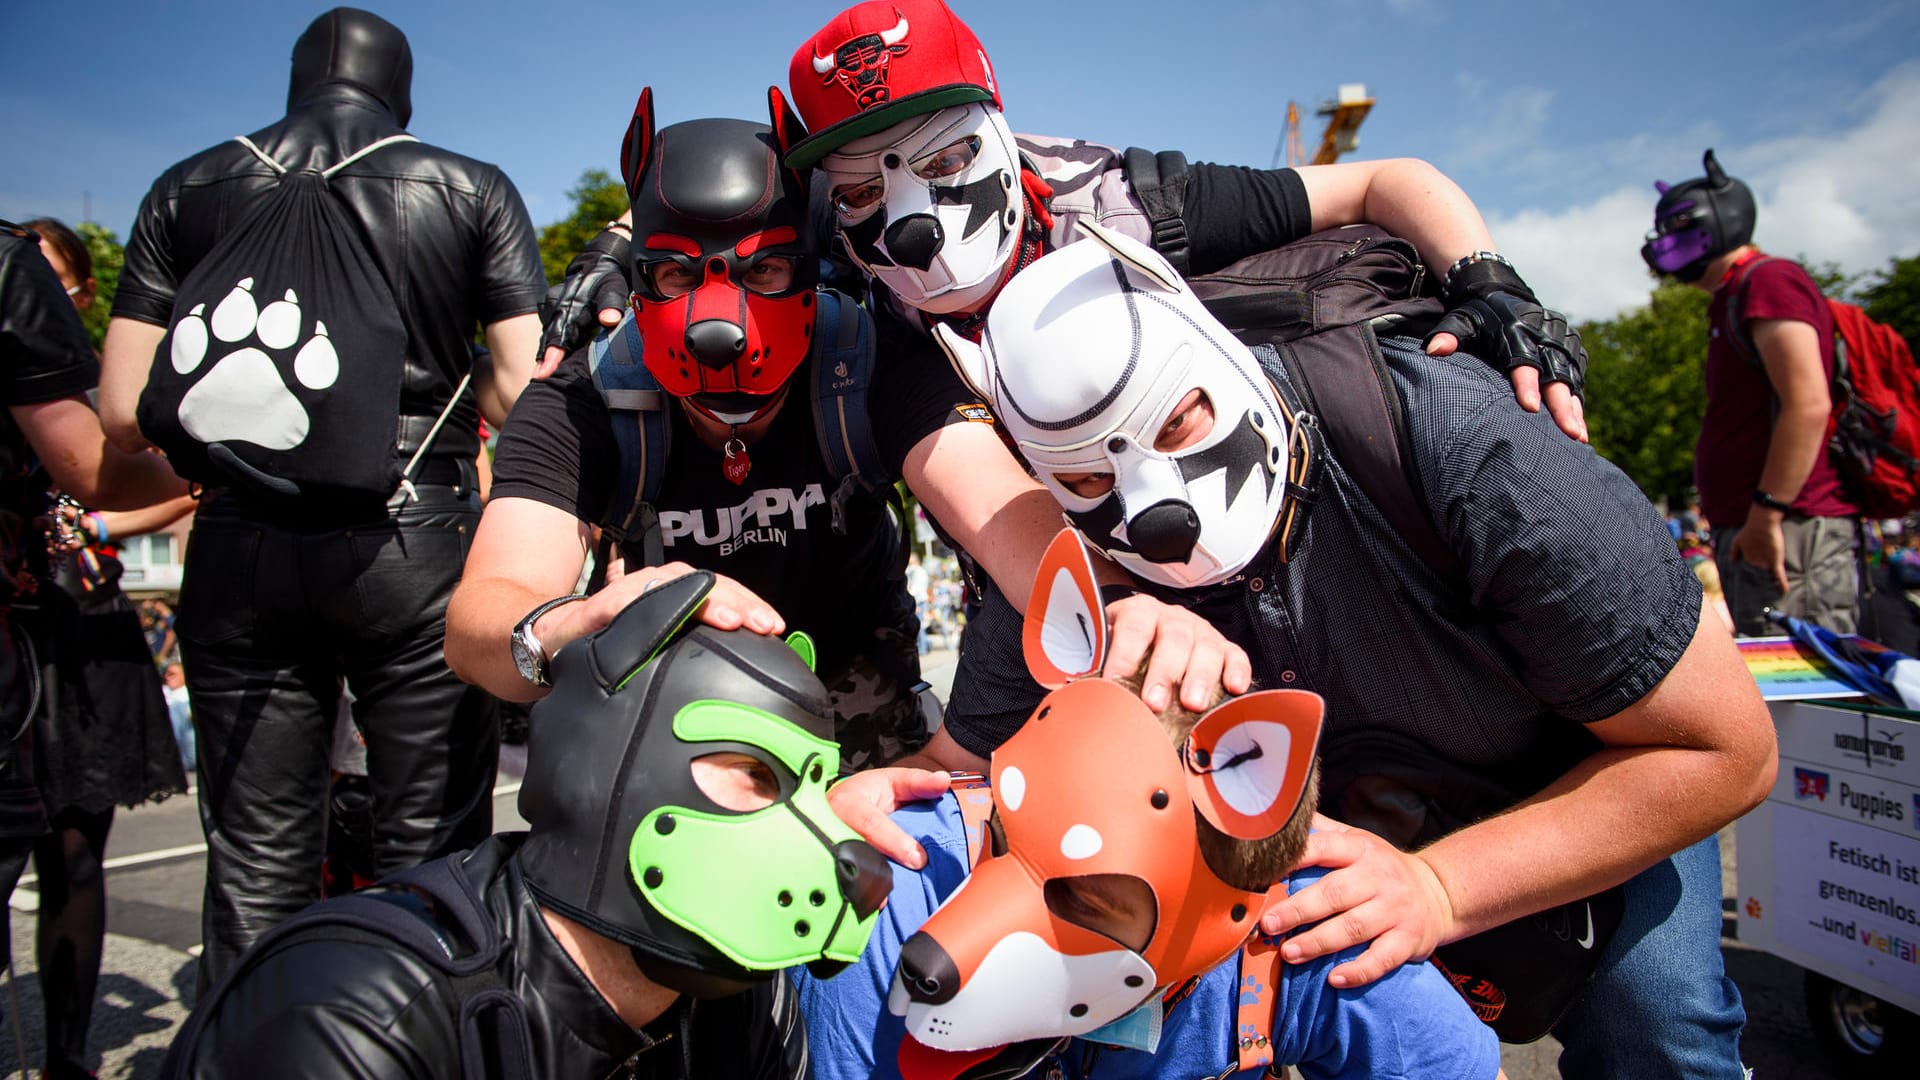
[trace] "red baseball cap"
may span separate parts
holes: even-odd
[[[805,170],[841,146],[915,116],[974,101],[1002,106],[990,62],[975,34],[940,0],[869,0],[842,11],[795,53],[789,71],[789,95],[811,135],[788,150],[786,165]]]

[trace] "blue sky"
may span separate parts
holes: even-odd
[[[1013,129],[1187,152],[1192,159],[1268,166],[1291,98],[1304,105],[1303,138],[1311,148],[1319,132],[1310,108],[1343,83],[1364,82],[1377,100],[1354,157],[1423,156],[1449,173],[1476,199],[1500,243],[1546,299],[1580,317],[1604,317],[1644,299],[1649,284],[1636,254],[1654,199],[1650,181],[1695,176],[1706,145],[1757,190],[1762,244],[1862,272],[1920,249],[1920,4],[1891,0],[1831,4],[1528,0],[1206,0],[1200,2],[952,0],[992,55]],[[564,215],[567,190],[589,166],[616,171],[617,146],[640,86],[651,83],[664,122],[706,115],[764,116],[764,87],[784,80],[790,54],[839,8],[833,0],[636,0],[555,5],[387,0],[370,6],[408,32],[416,55],[414,132],[422,138],[502,165],[522,191],[536,225]],[[199,1],[70,4],[4,0],[0,30],[13,45],[0,82],[7,152],[0,156],[0,217],[92,217],[124,237],[147,184],[170,163],[222,138],[262,127],[282,114],[291,43],[322,6]]]

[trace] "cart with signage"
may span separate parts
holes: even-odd
[[[1740,942],[1805,968],[1808,1015],[1817,1039],[1842,1063],[1846,1075],[1915,1076],[1920,1066],[1920,916],[1920,712],[1870,704],[1817,656],[1784,637],[1741,642],[1742,651],[1768,702],[1779,738],[1779,772],[1768,800],[1736,823],[1738,925]]]

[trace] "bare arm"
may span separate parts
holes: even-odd
[[[482,415],[496,428],[503,424],[514,403],[532,376],[541,332],[539,317],[534,313],[526,313],[486,325],[484,332],[492,358],[489,371],[475,371],[476,393]]]
[[[1752,677],[1725,630],[1710,613],[1703,613],[1692,643],[1669,674],[1647,696],[1616,715],[1587,726],[1606,746],[1510,813],[1443,838],[1420,853],[1446,887],[1459,927],[1454,938],[1487,929],[1524,913],[1577,899],[1629,878],[1655,862],[1706,837],[1759,804],[1770,789],[1778,766],[1773,725]],[[1541,850],[1581,854],[1576,860],[1539,859]]]
[[[111,540],[151,533],[163,529],[193,512],[198,503],[193,497],[184,495],[147,506],[124,511],[110,511],[101,514]]]
[[[1368,221],[1414,243],[1427,266],[1438,275],[1471,252],[1498,250],[1477,207],[1458,185],[1425,160],[1403,158],[1297,168],[1310,202],[1314,231]],[[1562,382],[1549,383],[1543,396],[1538,369],[1520,365],[1509,372],[1518,402],[1529,411],[1538,411],[1543,403],[1562,429],[1578,441],[1587,441],[1583,405]],[[1448,356],[1461,344],[1453,333],[1440,333],[1428,345],[1429,353]]]
[[[138,400],[146,384],[158,348],[166,333],[165,327],[123,317],[110,318],[102,352],[99,397],[100,424],[109,439],[122,450],[137,451],[151,446],[138,429],[136,415]]]
[[[1306,863],[1335,867],[1324,879],[1271,907],[1261,924],[1269,931],[1285,930],[1337,914],[1341,916],[1290,939],[1282,952],[1290,961],[1321,955],[1371,939],[1367,952],[1330,973],[1335,986],[1361,986],[1442,944],[1609,887],[1716,831],[1760,802],[1773,783],[1777,760],[1772,722],[1727,632],[1711,614],[1703,612],[1692,642],[1675,667],[1647,696],[1618,714],[1587,726],[1606,746],[1514,810],[1458,831],[1411,855],[1395,851],[1374,834],[1334,824],[1310,838]]]
[[[1404,158],[1296,168],[1305,187],[1312,211],[1312,227],[1315,231],[1362,222],[1374,223],[1415,244],[1427,265],[1441,271],[1472,251],[1496,251],[1491,234],[1475,205],[1461,188],[1432,165],[1420,159]]]
[[[75,395],[47,402],[9,407],[9,412],[48,471],[55,485],[87,506],[99,509],[136,508],[187,494],[187,485],[159,455],[143,452],[128,453],[105,440],[100,419],[83,395]]]
[[[964,551],[971,552],[1016,610],[1024,611],[1033,578],[1046,545],[1063,526],[1062,512],[1052,496],[1020,467],[989,424],[967,422],[946,425],[922,439],[910,450],[902,469],[909,487]]]
[[[449,667],[463,679],[507,700],[528,701],[544,694],[520,675],[512,659],[508,637],[520,619],[543,602],[572,592],[587,554],[589,527],[567,512],[530,499],[504,498],[488,503],[474,537],[461,580],[448,604],[445,654]],[[552,653],[560,644],[542,639]]]
[[[546,693],[521,676],[511,657],[511,631],[525,615],[544,602],[572,593],[589,549],[591,528],[568,512],[531,499],[507,497],[487,503],[461,581],[449,603],[445,651],[449,666],[463,679],[507,700],[529,701]],[[566,643],[604,628],[628,603],[656,583],[693,571],[683,562],[626,572],[584,601],[563,605],[544,614],[531,628],[550,659]],[[702,622],[723,629],[747,628],[765,634],[784,633],[785,623],[767,602],[728,577],[719,577],[700,610]]]
[[[1751,335],[1779,404],[1760,480],[1760,489],[1783,502],[1791,503],[1800,491],[1823,448],[1831,405],[1829,382],[1822,360],[1817,330],[1809,323],[1785,319],[1750,320]],[[1788,589],[1781,526],[1785,512],[1754,504],[1733,543],[1735,555],[1772,571],[1781,590]]]

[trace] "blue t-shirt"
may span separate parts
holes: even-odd
[[[1500,1066],[1497,1040],[1430,964],[1408,965],[1361,989],[1337,990],[1326,982],[1328,969],[1361,953],[1359,947],[1283,970],[1272,1030],[1276,1061],[1296,1067],[1305,1080],[1345,1077],[1398,1078],[1472,1078],[1496,1076]],[[894,813],[893,820],[927,849],[928,867],[918,872],[895,865],[892,892],[860,961],[831,980],[817,980],[800,968],[792,971],[807,1024],[814,1075],[819,1080],[860,1080],[894,1076],[904,1023],[884,1006],[902,944],[963,881],[969,869],[964,829],[957,801],[950,797],[912,805]],[[1126,1080],[1220,1075],[1233,1062],[1240,965],[1236,956],[1213,969],[1167,1018],[1156,1054],[1071,1042],[1060,1062],[1066,1076],[1089,1080]],[[1311,869],[1293,876],[1292,887],[1303,887],[1322,873]],[[1257,1069],[1235,1074],[1254,1079]]]

